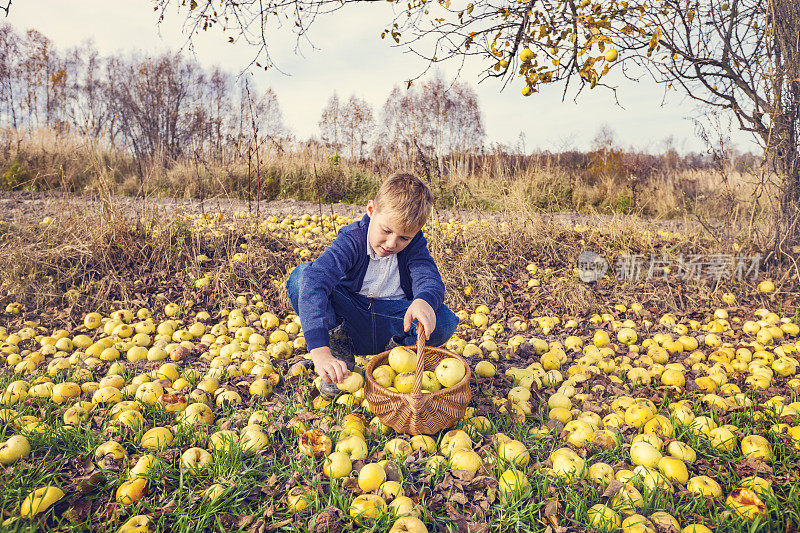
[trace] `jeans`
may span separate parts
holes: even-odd
[[[369,355],[384,352],[392,339],[400,345],[411,346],[416,345],[416,320],[408,333],[403,331],[403,318],[412,301],[406,300],[386,300],[367,298],[336,285],[329,299],[327,310],[329,331],[341,324],[350,341],[354,355]],[[448,341],[458,325],[459,318],[444,303],[436,311],[436,326],[425,345],[440,346]],[[303,272],[310,263],[302,263],[295,268],[286,283],[289,298],[294,311],[299,314],[298,295]]]

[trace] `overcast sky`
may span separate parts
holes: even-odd
[[[500,82],[494,78],[478,84],[480,65],[472,62],[461,73],[461,78],[476,89],[483,113],[487,144],[496,143],[518,146],[520,133],[524,133],[526,152],[536,149],[562,150],[567,148],[586,149],[604,124],[614,131],[620,146],[652,152],[662,152],[667,138],[672,137],[674,147],[681,152],[706,150],[690,118],[700,116],[700,110],[694,102],[674,91],[664,96],[663,88],[643,78],[638,83],[620,80],[618,94],[622,107],[616,105],[612,94],[605,90],[584,91],[576,103],[571,97],[562,102],[560,87],[551,87],[526,98],[521,95],[522,82],[516,79],[503,90]],[[426,67],[425,61],[400,47],[392,47],[389,40],[380,40],[380,34],[393,14],[385,1],[363,6],[349,6],[332,15],[319,18],[311,28],[308,41],[301,42],[298,51],[296,40],[289,31],[275,31],[271,53],[280,70],[254,70],[255,80],[265,89],[270,86],[275,90],[287,125],[298,138],[304,139],[319,134],[317,124],[322,108],[335,90],[342,99],[354,94],[367,99],[379,117],[379,110],[392,88],[422,73]],[[179,49],[186,44],[179,13],[174,12],[159,26],[151,1],[87,0],[15,0],[6,20],[20,31],[35,28],[53,40],[58,49],[63,50],[91,39],[102,54],[138,50],[150,54]],[[237,74],[251,62],[255,51],[244,43],[228,44],[219,32],[211,31],[197,39],[192,53],[199,63],[208,67],[216,65]],[[741,150],[759,151],[748,134],[732,131],[732,139]],[[453,78],[459,65],[445,64],[438,67],[447,78]]]

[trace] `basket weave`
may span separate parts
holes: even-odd
[[[413,389],[407,394],[391,391],[377,383],[372,375],[375,368],[387,364],[389,351],[376,355],[368,362],[365,372],[366,376],[365,395],[373,412],[383,424],[390,427],[399,433],[407,433],[412,435],[432,434],[449,427],[462,418],[471,399],[470,380],[472,371],[464,358],[448,350],[434,347],[426,347],[423,327],[419,323],[417,341],[417,364]],[[421,392],[423,371],[428,370],[433,371],[440,361],[449,357],[456,358],[464,364],[466,372],[464,377],[457,385],[434,392]]]

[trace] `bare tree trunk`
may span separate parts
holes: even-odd
[[[774,73],[772,77],[773,115],[772,119],[773,129],[766,144],[766,155],[781,178],[781,186],[779,206],[775,219],[773,242],[774,252],[780,255],[790,251],[792,246],[800,245],[800,158],[798,154],[800,130],[800,6],[791,0],[771,0],[770,13],[773,19],[774,31]]]

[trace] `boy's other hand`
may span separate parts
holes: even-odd
[[[431,306],[425,300],[419,299],[414,299],[404,315],[404,331],[409,332],[412,322],[415,318],[424,328],[425,336],[427,341],[436,326],[436,317],[435,312]]]
[[[329,347],[322,346],[311,350],[311,357],[315,367],[315,370],[324,382],[329,383],[341,383],[350,373],[345,362],[334,357]]]

